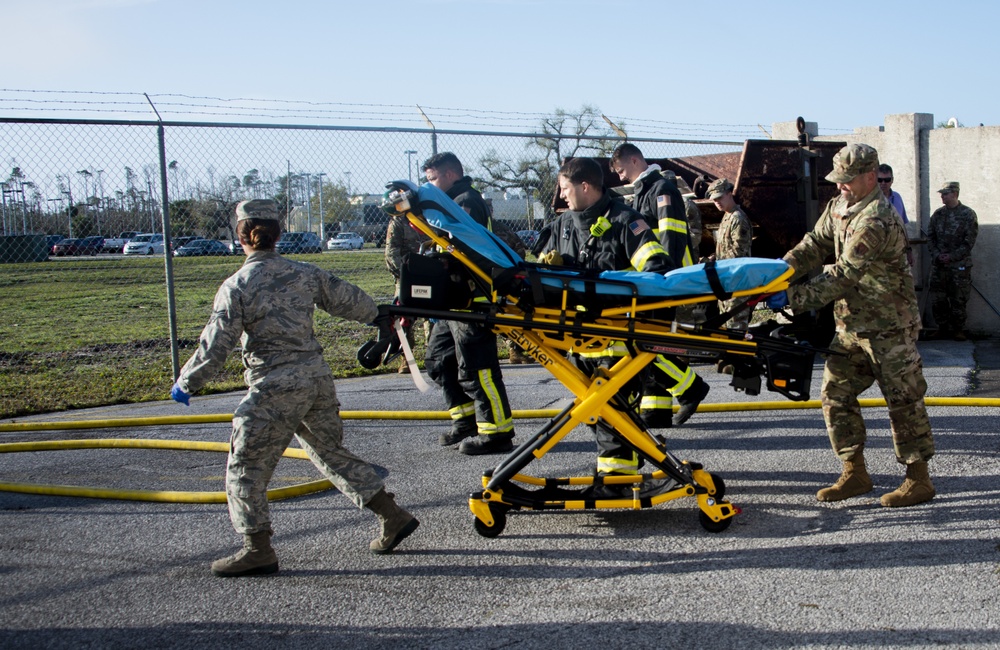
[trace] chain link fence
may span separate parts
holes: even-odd
[[[282,207],[286,240],[300,242],[294,253],[366,289],[379,303],[392,299],[394,290],[382,253],[387,217],[378,207],[385,183],[398,179],[420,180],[422,162],[436,151],[454,151],[492,205],[494,216],[515,231],[537,230],[550,214],[559,160],[569,155],[605,155],[619,141],[597,136],[411,129],[0,118],[0,147],[3,153],[0,267],[0,417],[100,404],[162,398],[208,317],[216,288],[241,264],[242,250],[235,243],[234,204],[248,198],[272,198]],[[650,159],[738,152],[742,143],[634,139]],[[320,317],[320,328],[331,365],[345,373],[349,351],[368,337],[364,329]],[[340,234],[357,233],[365,242],[361,250],[328,248]],[[217,389],[239,386],[238,356],[234,357]]]

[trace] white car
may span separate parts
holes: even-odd
[[[122,251],[124,255],[142,255],[163,254],[164,250],[164,239],[162,234],[157,234],[147,233],[138,235],[131,239],[124,247]]]
[[[349,250],[356,249],[360,249],[364,246],[364,241],[362,237],[356,233],[350,232],[342,232],[327,241],[327,248],[330,250],[345,249]]]

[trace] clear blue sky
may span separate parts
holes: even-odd
[[[319,103],[327,110],[344,111],[344,123],[367,111],[392,122],[397,111],[413,120],[412,105],[422,105],[434,119],[447,117],[455,124],[501,124],[500,113],[523,113],[524,129],[555,109],[575,110],[587,103],[630,125],[659,124],[676,135],[722,137],[730,124],[747,137],[761,137],[759,128],[800,116],[819,123],[822,134],[881,124],[888,113],[928,112],[939,122],[954,116],[966,126],[1000,124],[998,85],[1000,2],[853,1],[685,2],[646,0],[299,0],[0,0],[4,26],[0,47],[4,89],[148,93],[167,106],[171,94],[228,99],[262,99]],[[11,114],[0,101],[0,115],[28,116],[23,110]]]

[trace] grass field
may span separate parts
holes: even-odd
[[[167,399],[173,382],[163,258],[117,258],[58,260],[25,264],[0,264],[0,418],[112,404]],[[240,268],[243,256],[212,258],[174,258],[173,265],[175,282],[176,320],[182,365],[191,354],[209,314],[216,290],[224,279]],[[293,256],[327,269],[364,289],[382,304],[393,295],[392,279],[384,265],[382,250]],[[333,318],[317,309],[316,332],[337,377],[371,374],[356,362],[356,349],[374,333],[366,326]],[[205,392],[229,391],[244,388],[238,349]],[[418,332],[418,347],[422,345],[422,332]]]

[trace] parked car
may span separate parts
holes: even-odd
[[[202,237],[196,236],[180,236],[176,237],[171,237],[171,246],[175,251],[193,241],[203,239]]]
[[[157,234],[148,233],[138,235],[126,244],[123,249],[123,255],[143,255],[162,254],[164,251],[164,239],[162,234]]]
[[[141,233],[134,231],[124,231],[114,238],[106,238],[104,243],[103,252],[110,253],[121,253],[125,245],[134,237]]]
[[[536,230],[521,230],[516,233],[523,243],[526,248],[530,250],[534,246],[538,239],[540,233]]]
[[[330,250],[345,249],[349,250],[362,248],[364,244],[364,240],[359,234],[351,232],[341,232],[328,240],[327,247]]]
[[[245,252],[242,247],[242,246],[238,240],[232,240],[228,245],[229,249],[232,254],[245,254]]]
[[[224,243],[217,240],[201,239],[195,239],[188,242],[184,245],[176,249],[173,254],[178,257],[191,256],[227,256],[232,254],[228,246]]]
[[[61,256],[71,255],[75,256],[86,255],[96,255],[102,251],[104,238],[99,236],[89,236],[91,237],[63,239],[52,247],[52,255]]]
[[[276,251],[281,254],[312,253],[322,253],[323,248],[322,243],[317,234],[312,232],[288,232],[282,234],[276,245]]]
[[[82,240],[79,238],[65,238],[54,244],[51,250],[53,255],[55,256],[78,255],[80,244]]]
[[[47,248],[50,254],[55,254],[54,247],[56,244],[65,239],[62,235],[47,235]]]

